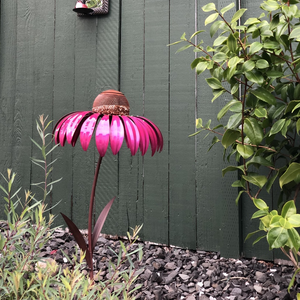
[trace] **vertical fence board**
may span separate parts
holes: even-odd
[[[174,47],[172,47],[172,54],[170,57],[170,150],[169,158],[170,166],[170,184],[169,188],[170,198],[170,228],[170,244],[179,244],[183,247],[196,249],[196,226],[197,222],[196,217],[195,186],[195,149],[194,138],[189,138],[189,134],[194,133],[195,115],[195,87],[194,72],[190,70],[191,56],[190,51],[186,51],[175,54]],[[189,37],[194,31],[195,9],[194,2],[171,1],[170,18],[170,41],[177,41],[185,31]]]
[[[17,55],[16,59],[17,63],[16,76],[16,94],[14,111],[15,111],[14,117],[13,134],[12,165],[13,169],[17,174],[17,184],[28,190],[30,187],[30,174],[31,164],[30,160],[32,143],[29,138],[32,133],[32,117],[34,93],[34,72],[35,50],[34,40],[35,34],[35,19],[36,15],[35,4],[31,1],[22,1],[17,3]]]
[[[145,101],[144,105],[145,111],[145,116],[154,122],[160,128],[165,139],[164,149],[162,153],[156,153],[152,158],[150,148],[144,158],[144,233],[147,240],[154,240],[163,243],[168,243],[168,146],[167,142],[168,128],[168,100],[169,94],[168,87],[169,65],[168,67],[169,55],[167,44],[169,43],[169,1],[162,2],[157,0],[155,1],[145,1]]]
[[[97,57],[96,80],[96,95],[105,90],[110,89],[119,90],[119,43],[120,1],[110,1],[110,11],[108,15],[97,18]],[[118,155],[113,156],[110,147],[108,150],[103,160],[100,171],[98,187],[96,193],[96,215],[98,216],[103,208],[114,196],[118,196]],[[118,199],[116,199],[109,213],[106,221],[104,225],[103,232],[107,233],[116,234],[118,227]],[[95,151],[96,161],[98,160],[99,153]]]
[[[74,84],[75,40],[75,27],[76,15],[71,9],[73,4],[72,0],[66,1],[56,1],[55,22],[54,62],[54,68],[53,72],[54,82],[53,105],[53,116],[54,124],[64,115],[74,110],[74,92],[75,88]],[[60,214],[61,211],[71,219],[72,213],[71,209],[73,197],[72,193],[73,183],[72,185],[73,150],[68,144],[64,147],[59,147],[53,152],[53,157],[59,159],[54,165],[52,177],[56,179],[62,178],[63,179],[54,186],[52,194],[53,199],[52,203],[54,205],[60,202],[57,206],[52,209],[52,213],[57,216],[54,224],[66,226],[64,221]]]
[[[74,13],[74,18],[76,18],[75,55],[75,67],[74,82],[75,86],[74,95],[74,111],[91,111],[93,102],[95,97],[96,73],[96,47],[97,43],[95,38],[97,30],[96,26],[97,22],[96,18],[77,17]],[[77,143],[74,148],[73,165],[73,199],[72,216],[79,228],[87,228],[90,196],[94,175],[94,159],[95,148],[92,142],[87,152],[83,151],[80,143],[80,139],[79,137]]]
[[[52,121],[53,95],[53,74],[54,52],[54,40],[55,1],[49,1],[45,3],[38,0],[35,5],[35,22],[34,26],[35,30],[34,43],[34,67],[33,78],[34,84],[33,88],[34,94],[32,117],[31,121],[33,126],[31,135],[33,139],[41,145],[42,141],[36,129],[36,122],[40,115],[44,114],[44,117],[48,116],[47,122]],[[33,163],[32,165],[31,183],[37,183],[45,180],[45,171]],[[33,143],[32,145],[31,157],[39,159],[43,159],[41,152]],[[31,188],[37,200],[43,200],[43,192],[39,187],[33,186]],[[51,205],[50,195],[45,202]],[[50,126],[47,132],[51,131],[52,126]],[[51,174],[48,179],[48,182],[51,181]],[[48,136],[47,143],[51,140]],[[48,161],[50,162],[50,157],[48,157]],[[46,16],[44,13],[46,11]]]
[[[144,39],[144,1],[127,0],[126,5],[122,4],[122,14],[125,18],[121,18],[121,38],[120,45],[121,49],[120,60],[120,91],[124,93],[129,102],[131,115],[142,115],[143,111],[143,81],[144,47],[143,43]],[[125,235],[129,228],[143,224],[143,196],[142,185],[143,179],[141,175],[142,164],[142,160],[139,149],[136,155],[132,157],[130,151],[126,147],[122,147],[119,156],[119,231],[121,235]]]
[[[11,155],[13,142],[14,107],[16,76],[16,57],[17,37],[15,33],[17,32],[17,1],[0,1],[1,8],[0,33],[0,102],[1,110],[0,108],[1,130],[0,134],[1,142],[0,171],[3,175],[7,176],[7,168],[12,168],[12,159]],[[1,191],[0,200],[0,207],[4,207],[3,193]],[[0,219],[5,218],[4,209],[0,209]]]

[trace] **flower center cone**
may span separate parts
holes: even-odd
[[[114,90],[110,89],[112,90],[107,90],[99,94],[95,99],[93,105],[92,111],[97,113],[109,115],[129,115],[130,109],[130,107],[127,99],[124,94],[118,91]]]

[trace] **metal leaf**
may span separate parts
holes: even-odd
[[[77,227],[67,216],[62,213],[61,214],[68,226],[70,231],[73,235],[78,245],[81,249],[82,251],[86,253],[86,260],[89,267],[91,267],[91,259],[89,254],[88,247],[82,235]]]
[[[94,249],[101,231],[107,216],[110,209],[116,197],[113,197],[109,202],[104,208],[98,218],[95,225],[92,235],[92,251]]]

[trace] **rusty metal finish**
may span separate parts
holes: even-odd
[[[129,115],[130,109],[130,107],[127,99],[124,94],[118,91],[114,90],[106,90],[98,95],[94,101],[93,106],[93,112],[102,113],[100,114],[121,115]]]

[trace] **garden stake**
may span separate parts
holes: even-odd
[[[99,157],[94,177],[90,200],[88,222],[88,246],[77,226],[68,217],[63,214],[62,215],[76,241],[83,252],[85,252],[87,264],[90,270],[90,279],[93,280],[93,252],[102,228],[115,197],[109,201],[102,211],[97,220],[92,230],[92,219],[94,204],[96,186],[102,160],[106,153],[110,141],[111,151],[115,156],[119,151],[125,138],[127,146],[134,156],[139,148],[143,156],[151,143],[152,157],[156,151],[161,152],[163,148],[163,137],[158,127],[152,122],[144,117],[138,116],[129,116],[130,107],[126,97],[120,92],[113,90],[107,90],[98,95],[94,102],[92,111],[72,112],[62,117],[56,124],[53,131],[54,133],[55,143],[64,146],[65,140],[74,147],[79,136],[83,150],[87,151],[92,136],[95,130],[96,147],[99,153]]]

